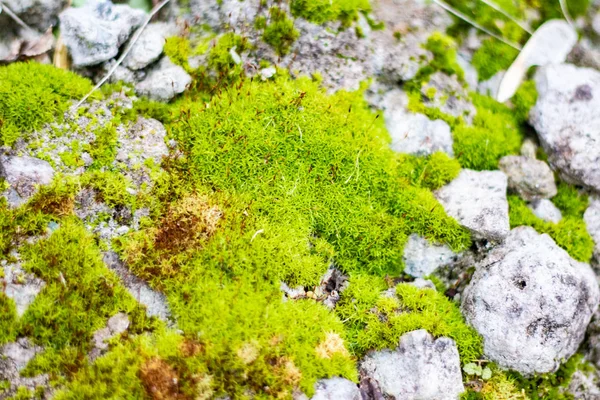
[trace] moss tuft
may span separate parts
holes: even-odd
[[[478,73],[479,79],[482,81],[488,80],[498,72],[504,70],[508,69],[519,53],[519,51],[508,45],[493,38],[488,38],[483,41],[481,46],[473,55],[472,63]]]
[[[70,99],[79,99],[89,92],[93,88],[91,82],[73,73],[45,65],[32,62],[26,63],[16,63],[0,67],[0,144],[7,145],[12,145],[20,136],[41,128],[43,124],[55,121],[61,121],[70,104]]]
[[[351,22],[357,18],[359,12],[367,12],[371,10],[369,0],[292,0],[290,6],[292,14],[296,17],[300,17],[316,24],[322,24],[329,21],[341,20],[344,26],[348,26]]]
[[[293,20],[289,19],[287,13],[279,7],[272,7],[269,12],[270,17],[269,22],[264,29],[262,39],[267,43],[272,46],[278,55],[282,56],[287,54],[293,44],[299,36],[299,32],[295,29]]]
[[[17,331],[16,326],[17,316],[14,302],[2,292],[0,292],[0,345],[16,340]],[[0,274],[4,271],[0,269]]]

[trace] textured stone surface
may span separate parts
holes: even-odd
[[[416,234],[411,234],[405,246],[403,258],[405,263],[405,268],[404,272],[417,278],[429,275],[439,267],[450,263],[456,259],[456,255],[447,245],[437,245],[430,242],[426,239]]]
[[[349,380],[337,377],[321,380],[317,382],[314,395],[311,400],[362,400],[360,392],[356,384]]]
[[[25,272],[21,267],[19,262],[14,264],[5,264],[3,267],[4,277],[0,279],[0,292],[4,292],[5,295],[14,301],[18,317],[22,316],[35,298],[45,286],[45,282],[34,275]]]
[[[163,52],[164,45],[167,37],[177,34],[175,27],[161,22],[149,23],[140,36],[138,40],[133,46],[127,56],[123,61],[123,66],[132,70],[138,70],[146,67],[152,63],[158,60]]]
[[[600,72],[567,64],[547,66],[539,70],[536,76],[536,86],[539,94],[537,102],[530,112],[530,121],[537,132],[542,146],[548,155],[548,161],[560,174],[562,178],[568,182],[600,190],[600,112]]]
[[[15,342],[7,343],[0,347],[0,381],[7,381],[9,386],[0,393],[0,399],[6,399],[16,394],[19,387],[24,387],[33,391],[37,387],[49,385],[49,376],[45,374],[32,377],[22,377],[20,373],[34,356],[43,351],[42,347],[36,346],[26,338],[20,338]]]
[[[522,198],[527,201],[543,198],[551,198],[557,194],[557,189],[554,178],[554,175],[548,164],[543,161],[530,158],[530,157],[509,155],[501,158],[499,162],[499,169],[507,175],[508,179],[508,188],[514,191]]]
[[[428,155],[438,151],[442,151],[453,156],[453,142],[450,127],[445,121],[439,120],[432,121],[426,116],[422,114],[416,114],[408,111],[408,98],[405,92],[398,89],[393,89],[385,94],[379,105],[383,108],[386,126],[392,139],[391,148],[396,152],[418,155]]]
[[[536,216],[547,222],[558,223],[562,218],[562,213],[550,200],[546,199],[539,199],[541,200],[536,200],[529,204],[528,203],[528,208],[530,208]]]
[[[588,371],[576,370],[573,374],[569,383],[567,390],[576,400],[600,400],[600,380],[597,371]]]
[[[436,197],[445,209],[446,213],[454,218],[462,225],[469,229],[475,237],[480,239],[501,240],[508,234],[509,230],[508,204],[506,195],[507,185],[507,178],[505,174],[499,171],[475,171],[467,169],[463,169],[455,180],[435,192]]]
[[[136,92],[140,95],[146,96],[153,100],[167,102],[177,95],[183,92],[192,80],[189,74],[181,67],[172,63],[166,56],[148,73],[146,78],[135,86]]]
[[[546,234],[540,235],[532,227],[517,227],[511,231],[505,242],[493,249],[483,261],[479,263],[470,283],[463,293],[462,310],[466,319],[483,336],[485,356],[503,367],[513,369],[525,374],[542,373],[555,371],[562,361],[574,354],[583,339],[588,324],[599,303],[600,295],[596,278],[589,265],[574,260]]]
[[[90,0],[83,7],[75,8],[71,7],[60,14],[61,33],[65,44],[68,48],[75,67],[81,67],[95,65],[113,58],[118,54],[120,46],[124,44],[132,33],[145,19],[145,12],[125,5],[114,5],[108,0]]]
[[[597,261],[600,261],[600,198],[593,196],[589,200],[589,204],[584,214],[584,221],[585,221],[587,230],[594,242],[594,256]]]
[[[400,339],[398,349],[369,352],[360,364],[361,375],[369,379],[376,384],[383,395],[391,398],[407,400],[427,399],[448,400],[456,400],[464,390],[458,351],[454,341],[444,337],[435,339],[424,330],[418,330],[404,334]]]
[[[4,193],[10,205],[16,207],[26,202],[36,191],[38,185],[46,185],[51,183],[55,172],[48,162],[36,158],[25,156],[24,157],[10,156],[0,158],[0,176],[4,178],[10,186]]]
[[[3,0],[3,3],[7,6],[25,22],[30,26],[44,32],[52,25],[56,25],[59,12],[67,5],[68,1],[66,0]]]
[[[456,117],[461,117],[470,124],[476,113],[476,110],[470,99],[469,93],[462,83],[460,83],[455,75],[449,76],[441,72],[436,72],[429,77],[429,81],[421,87],[421,92],[425,106],[437,109],[446,114]]]

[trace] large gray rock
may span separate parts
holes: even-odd
[[[77,8],[71,7],[60,14],[61,33],[65,44],[68,48],[75,67],[82,67],[94,65],[107,61],[117,56],[120,46],[126,42],[132,33],[144,20],[146,15],[143,11],[132,8],[127,5],[114,5],[108,0],[90,0],[83,7]]]
[[[507,175],[508,179],[508,188],[516,192],[522,198],[527,201],[544,198],[551,198],[557,194],[557,189],[554,178],[554,175],[548,164],[543,161],[530,158],[530,157],[509,155],[501,158],[499,161],[499,169]]]
[[[47,387],[49,384],[49,378],[48,374],[39,375],[32,377],[23,377],[19,374],[35,356],[43,351],[43,348],[35,345],[27,338],[20,338],[15,342],[7,343],[0,347],[0,380],[4,383],[8,383],[8,387],[3,390],[0,394],[0,399],[7,399],[15,395],[20,387],[26,388],[32,391],[39,387]]]
[[[146,67],[160,58],[162,54],[166,39],[177,31],[174,27],[166,23],[156,22],[148,25],[142,33],[137,41],[132,47],[129,53],[123,61],[123,66],[133,70],[138,70]]]
[[[539,199],[541,200],[536,200],[529,204],[528,203],[528,208],[539,218],[547,222],[557,223],[561,221],[562,217],[561,211],[550,200],[546,199]]]
[[[144,80],[136,85],[136,92],[140,95],[146,96],[157,101],[167,102],[177,95],[183,92],[192,80],[189,74],[181,67],[172,63],[166,56],[148,74]]]
[[[499,171],[478,171],[463,169],[457,178],[445,186],[435,192],[435,196],[445,209],[446,213],[454,218],[462,225],[471,231],[474,237],[478,239],[501,240],[507,236],[510,229],[509,225],[508,204],[506,195],[507,185],[507,178],[505,174]]]
[[[543,66],[536,75],[536,86],[539,94],[537,102],[530,112],[530,121],[537,132],[541,143],[548,156],[549,163],[558,170],[562,178],[569,183],[579,184],[600,191],[600,112],[600,72],[592,69],[580,68],[568,64]]]
[[[4,193],[10,206],[17,207],[26,202],[36,191],[38,185],[46,185],[51,183],[55,172],[48,162],[36,158],[25,156],[23,157],[9,156],[0,158],[0,177],[4,178],[10,186]]]
[[[317,382],[315,393],[311,400],[338,400],[342,399],[347,400],[360,400],[362,399],[360,391],[355,383],[343,378],[335,377],[334,378],[324,379]]]
[[[56,25],[59,12],[62,11],[67,4],[67,0],[3,0],[3,3],[22,19],[28,25],[41,31],[46,31],[51,25]]]
[[[393,89],[384,95],[380,105],[384,110],[384,115],[386,126],[392,139],[391,147],[394,151],[416,155],[429,155],[439,150],[453,156],[453,142],[450,127],[445,121],[439,120],[432,121],[426,116],[422,114],[416,114],[408,111],[408,105],[409,101],[406,93],[398,89]]]
[[[447,400],[456,400],[464,390],[458,351],[455,342],[451,339],[443,337],[435,340],[426,330],[417,330],[404,334],[400,339],[398,349],[371,352],[364,358],[360,364],[361,375],[366,377],[376,384],[383,395],[390,398],[408,400],[426,399]]]
[[[405,264],[405,272],[410,275],[418,278],[430,275],[439,267],[450,263],[456,259],[456,255],[448,246],[435,244],[430,242],[426,239],[416,234],[411,234],[405,246],[403,257]]]
[[[588,207],[585,212],[583,217],[586,224],[586,228],[588,232],[592,238],[595,244],[593,254],[597,261],[600,261],[600,198],[593,196],[590,200]]]
[[[479,263],[470,283],[463,293],[462,310],[466,319],[484,338],[484,355],[502,367],[516,370],[526,375],[555,371],[562,362],[574,354],[582,341],[591,318],[600,300],[600,293],[595,275],[589,265],[574,260],[546,234],[539,235],[532,227],[519,227],[512,230],[504,243],[493,249],[483,261]]]

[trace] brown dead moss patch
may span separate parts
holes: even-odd
[[[316,349],[317,356],[321,358],[328,359],[332,358],[336,354],[345,356],[349,355],[349,353],[345,346],[344,340],[342,338],[338,333],[330,332],[326,334],[325,339],[321,342],[319,344]]]
[[[153,357],[145,362],[140,369],[139,373],[139,377],[149,397],[153,400],[186,400],[191,398],[181,393],[179,386],[180,379],[177,373],[173,367],[163,360],[157,357]]]

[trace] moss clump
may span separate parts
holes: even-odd
[[[219,73],[232,75],[238,65],[231,54],[232,50],[239,54],[251,47],[247,39],[233,33],[226,33],[219,38],[209,52],[208,63],[209,68]],[[235,75],[239,75],[239,72]]]
[[[535,105],[538,95],[534,80],[527,80],[521,85],[511,100],[513,107],[517,120],[524,122],[528,121],[530,109]]]
[[[371,8],[368,0],[292,0],[290,6],[292,14],[296,17],[300,17],[317,24],[322,24],[326,22],[338,20],[342,21],[343,25],[347,26],[358,17],[358,12],[368,12]]]
[[[183,67],[187,70],[189,70],[188,60],[191,54],[191,49],[190,45],[189,40],[183,37],[174,36],[166,39],[164,47],[164,52],[167,57],[175,64]]]
[[[2,292],[0,292],[0,346],[5,343],[13,341],[16,339],[17,330],[16,327],[17,316],[15,306],[13,301],[9,298]],[[3,274],[3,270],[0,270],[0,274]]]
[[[90,345],[91,336],[94,331],[103,327],[109,317],[120,311],[132,312],[137,306],[135,301],[120,284],[117,277],[109,271],[102,261],[100,252],[91,235],[78,223],[68,218],[62,220],[60,228],[47,239],[25,246],[21,249],[25,270],[34,273],[46,282],[45,287],[20,320],[20,334],[30,337],[37,343],[58,349],[73,345],[85,349]]]
[[[557,244],[564,249],[575,259],[580,261],[589,262],[592,256],[594,246],[594,242],[587,231],[585,223],[580,215],[576,216],[565,214],[562,219],[557,225],[551,222],[547,222],[534,215],[523,200],[516,196],[508,195],[509,207],[509,215],[511,228],[524,225],[530,226],[540,233],[545,233],[552,237]]]
[[[455,340],[462,360],[467,362],[475,359],[483,353],[482,340],[475,330],[466,324],[457,306],[442,294],[430,289],[420,289],[408,284],[398,284],[395,289],[395,296],[381,296],[381,292],[375,289],[384,289],[386,286],[383,280],[376,281],[376,278],[362,277],[353,277],[348,288],[343,294],[336,311],[343,320],[347,321],[350,345],[353,352],[360,356],[370,349],[395,348],[402,334],[419,329],[425,329],[436,337],[445,336]]]
[[[558,190],[556,195],[552,198],[552,202],[559,208],[564,216],[579,218],[582,218],[588,206],[589,202],[588,195],[585,193],[580,193],[577,188],[564,182],[560,182],[557,188]]]
[[[41,128],[45,123],[62,120],[63,114],[68,108],[70,104],[69,100],[81,98],[93,88],[90,81],[72,73],[46,65],[31,63],[15,63],[0,68],[0,144],[11,145],[19,136]]]
[[[493,38],[488,38],[483,41],[481,46],[473,55],[472,63],[478,73],[479,78],[481,81],[488,80],[498,72],[504,70],[508,69],[519,53],[518,50]]]
[[[438,189],[457,177],[460,171],[460,163],[455,159],[442,152],[437,152],[426,157],[419,157],[403,154],[399,155],[400,176],[404,177],[411,185],[426,188],[432,190]]]
[[[299,36],[299,32],[295,29],[293,20],[289,19],[287,13],[278,7],[272,7],[269,12],[270,19],[264,30],[262,38],[265,42],[272,46],[279,56],[289,53],[290,48]]]

